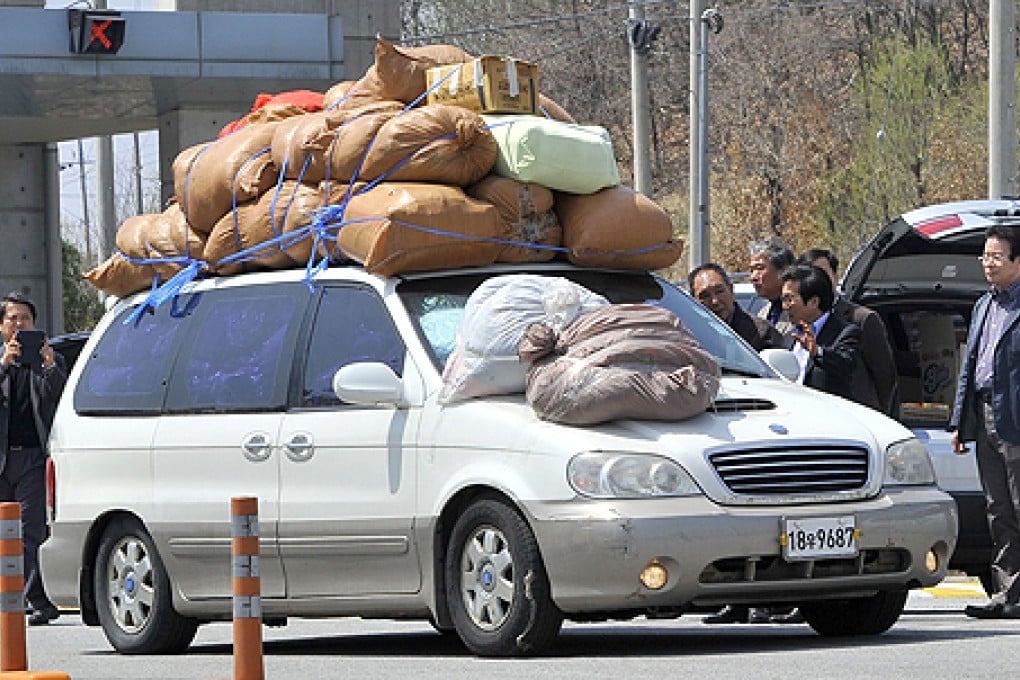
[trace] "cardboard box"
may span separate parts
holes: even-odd
[[[434,67],[427,70],[428,104],[458,105],[480,113],[500,113],[535,114],[538,110],[539,78],[537,65],[507,57],[483,56],[470,62]]]
[[[921,402],[944,404],[951,408],[954,400],[959,376],[960,352],[951,316],[929,316],[921,319],[919,325],[921,345],[919,355],[921,374]]]

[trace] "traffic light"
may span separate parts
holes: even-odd
[[[70,52],[78,54],[102,54],[115,55],[124,42],[126,22],[119,12],[107,10],[91,10],[68,9],[69,41]]]

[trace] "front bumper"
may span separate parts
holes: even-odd
[[[951,498],[933,487],[887,489],[876,499],[844,503],[789,506],[730,507],[717,505],[704,497],[615,501],[594,501],[580,498],[564,503],[526,503],[550,579],[554,602],[567,613],[707,606],[731,603],[798,602],[812,600],[867,596],[879,591],[931,586],[943,579],[956,542],[957,526],[956,508]],[[860,534],[861,559],[788,563],[782,559],[779,538],[782,517],[812,518],[853,514]],[[663,588],[651,591],[638,580],[640,571],[653,560],[666,567],[669,576]],[[931,550],[939,557],[935,571],[926,568],[926,555]]]

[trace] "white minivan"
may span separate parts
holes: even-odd
[[[52,535],[42,548],[42,568],[49,594],[58,605],[79,607],[85,624],[102,626],[112,646],[123,653],[165,653],[187,649],[200,623],[231,618],[230,498],[241,494],[259,497],[262,618],[358,616],[429,619],[439,630],[454,631],[476,655],[534,654],[555,642],[561,622],[672,616],[730,603],[799,606],[810,626],[823,635],[881,634],[899,619],[909,589],[938,584],[956,545],[956,505],[937,487],[926,448],[902,425],[864,407],[796,385],[782,378],[710,312],[677,288],[649,273],[584,269],[550,262],[525,268],[502,266],[382,278],[357,267],[332,266],[308,282],[302,269],[195,281],[154,309],[143,294],[119,303],[101,320],[72,371],[52,428],[50,469]],[[583,428],[543,421],[519,393],[440,404],[441,375],[469,295],[490,276],[522,272],[569,279],[615,302],[647,302],[672,310],[717,360],[724,374],[718,395],[708,411],[684,421],[623,420]]]

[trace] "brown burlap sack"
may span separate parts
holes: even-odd
[[[312,222],[312,211],[327,204],[319,185],[285,181],[280,186],[271,188],[259,198],[230,211],[218,221],[209,236],[205,249],[205,258],[215,272],[226,276],[250,270],[288,268],[306,265],[312,253],[314,242],[312,234],[296,234]],[[254,248],[254,251],[243,257],[243,261],[221,262],[224,258]],[[292,233],[296,238],[271,243],[278,238]],[[323,257],[327,251],[323,247],[318,254]],[[255,248],[264,243],[264,248]]]
[[[277,181],[278,172],[272,161],[270,146],[277,122],[247,125],[222,138],[184,150],[178,155],[173,164],[175,195],[189,223],[199,233],[209,233],[218,220],[229,211],[235,202],[242,203],[260,195]]]
[[[323,107],[326,110],[336,108],[337,103],[342,101],[352,90],[357,82],[348,80],[338,82],[331,86],[324,94]]]
[[[99,290],[118,297],[125,297],[133,293],[150,288],[153,282],[154,272],[151,267],[131,263],[126,260],[117,252],[112,256],[84,274],[83,278],[88,281]]]
[[[523,244],[536,244],[555,247],[562,246],[562,230],[553,210],[553,193],[545,187],[532,183],[523,183],[516,180],[495,175],[490,175],[479,182],[466,188],[466,192],[472,197],[495,205],[499,212],[503,230],[498,238]],[[525,245],[502,245],[495,261],[515,263],[546,261],[553,259],[558,252],[551,249],[529,247]]]
[[[670,266],[678,260],[682,252],[682,241],[672,240],[673,228],[669,214],[648,197],[626,186],[618,185],[593,194],[579,195],[557,192],[555,196],[555,210],[563,230],[563,245],[569,249],[568,260],[580,266],[651,270]]]
[[[426,91],[426,74],[429,68],[441,65],[459,63],[472,60],[474,57],[460,48],[450,45],[429,45],[417,47],[397,47],[379,36],[375,50],[375,63],[367,70],[365,75],[356,85],[358,91],[373,95],[379,99],[396,99],[409,104]]]
[[[540,115],[546,116],[553,119],[572,124],[576,124],[576,120],[560,105],[549,97],[540,93],[539,96],[539,105],[540,109],[538,113]]]
[[[582,315],[569,324],[559,335],[548,325],[534,323],[526,333],[519,350],[520,361],[531,365],[527,379],[526,397],[540,418],[574,425],[589,425],[623,418],[676,421],[694,417],[707,409],[717,394],[721,372],[713,356],[704,350],[690,332],[672,312],[661,307],[645,304],[614,304]]]
[[[347,181],[356,170],[367,148],[382,125],[405,106],[397,101],[375,101],[360,109],[349,111],[325,111],[282,122],[277,127],[272,138],[272,158],[276,167],[282,169],[286,178],[310,182],[317,182],[327,178]]]
[[[387,182],[431,182],[464,186],[477,181],[487,175],[495,164],[498,153],[498,145],[482,118],[473,112],[459,106],[431,105],[403,112],[387,121],[378,132],[375,142],[368,151],[358,178],[368,180],[384,177]]]
[[[203,258],[205,237],[190,228],[178,204],[172,203],[162,214],[145,214],[129,217],[122,223],[116,235],[116,246],[124,255],[137,260],[175,259],[180,258],[199,260]],[[146,269],[151,280],[152,276],[158,273],[163,281],[170,278],[186,265],[182,261],[170,261],[163,263],[139,264]]]
[[[425,271],[448,268],[492,264],[499,246],[477,240],[496,236],[499,230],[499,213],[493,205],[470,198],[458,187],[428,184],[382,183],[366,193],[351,199],[346,210],[346,223],[340,229],[337,241],[342,254],[363,263],[367,271],[386,276],[407,271]]]

